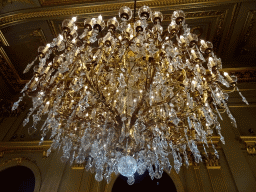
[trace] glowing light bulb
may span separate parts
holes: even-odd
[[[140,90],[140,93],[142,93],[142,90]]]
[[[63,40],[63,36],[61,35],[59,35],[59,39],[62,40]]]
[[[71,100],[71,102],[74,102],[74,100]]]
[[[74,23],[77,19],[77,17],[73,17],[72,20]]]
[[[79,28],[76,26],[73,28],[76,30]]]
[[[102,16],[100,14],[98,17],[99,20],[102,20]]]
[[[116,17],[113,17],[113,20],[117,20]]]
[[[226,72],[224,72],[224,76],[228,76],[228,73]]]
[[[116,91],[117,92],[119,92],[118,88]]]
[[[86,118],[88,115],[88,113],[86,113]]]
[[[117,37],[120,39],[118,40],[122,40],[122,36]]]
[[[36,76],[35,81],[38,81],[38,77],[37,78]]]
[[[74,39],[73,38],[72,43],[75,43],[76,41],[76,39]]]
[[[50,103],[50,101],[47,101],[46,104],[49,105]]]
[[[49,42],[46,46],[49,48],[50,46]]]

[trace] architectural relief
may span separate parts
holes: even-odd
[[[208,169],[211,168],[220,168],[219,161],[219,160],[215,155],[214,153],[208,153],[206,157],[206,154],[204,157],[204,161]]]
[[[245,145],[246,151],[247,151],[249,155],[256,155],[256,136],[241,136],[240,138]]]

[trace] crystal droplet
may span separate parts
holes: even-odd
[[[32,126],[28,128],[28,134],[30,135],[34,134],[37,130],[38,129],[34,126]]]
[[[131,177],[128,177],[127,183],[130,185],[133,185],[135,181],[134,176],[129,176]]]

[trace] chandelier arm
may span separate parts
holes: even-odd
[[[234,89],[228,90],[229,89],[226,90],[222,88],[222,91],[225,93],[231,93],[235,91],[236,87],[235,85],[233,88]],[[220,88],[219,84],[218,87]]]
[[[166,99],[154,104],[151,106],[150,106],[147,108],[143,110],[142,115],[143,115],[148,111],[154,107],[160,105],[165,104],[163,103],[167,103],[175,97],[177,96],[175,95],[171,97],[169,95]],[[177,94],[180,92],[179,90]]]
[[[147,75],[146,79],[145,88],[143,95],[139,104],[135,110],[132,115],[130,127],[132,127],[135,123],[140,107],[143,103],[143,101],[146,99],[144,99],[146,95],[146,92],[148,92],[149,87],[147,83],[148,75],[148,66],[150,65],[147,65]],[[150,79],[150,81],[149,86],[152,82],[156,72],[156,68],[155,67],[154,68],[155,64],[153,60],[153,67],[154,67],[152,75]],[[152,66],[151,64],[150,66]]]

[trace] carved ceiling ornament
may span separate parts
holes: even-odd
[[[208,153],[206,157],[206,154],[204,157],[204,161],[206,165],[206,166],[208,169],[212,169],[214,168],[219,169],[220,167],[219,160],[215,155],[214,153]]]
[[[256,155],[256,136],[241,136],[240,138],[245,145],[246,150],[249,155]]]

